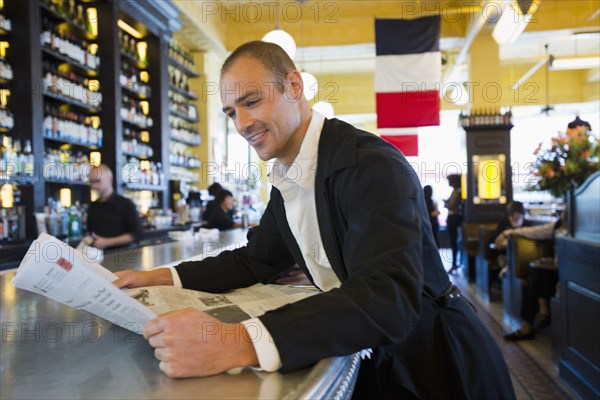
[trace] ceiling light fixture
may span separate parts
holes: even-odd
[[[117,22],[118,27],[120,28],[132,36],[137,39],[139,39],[143,38],[143,35],[138,31],[121,19],[120,18]]]
[[[579,57],[577,58],[557,58],[552,61],[550,65],[550,70],[568,70],[585,69],[600,68],[600,57]]]
[[[284,49],[284,50],[293,61],[296,51],[296,44],[292,36],[280,28],[279,21],[279,1],[277,1],[275,10],[276,16],[276,24],[275,29],[267,33],[262,39],[263,41],[273,43],[278,45]]]
[[[502,14],[493,31],[492,35],[495,41],[500,45],[514,43],[518,37],[524,30],[532,18],[534,13],[537,11],[540,0],[534,0],[530,2],[526,2],[515,0],[513,0],[503,9]],[[528,8],[524,12],[519,3],[528,3]]]

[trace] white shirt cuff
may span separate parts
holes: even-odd
[[[275,345],[272,337],[259,318],[253,318],[242,322],[248,333],[255,349],[261,370],[268,372],[275,372],[281,368],[281,362],[278,350]]]
[[[177,271],[174,267],[168,267],[170,270],[172,275],[173,285],[174,286],[179,288],[183,288],[182,283]]]

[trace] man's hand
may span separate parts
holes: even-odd
[[[503,231],[495,240],[494,245],[497,250],[501,250],[505,248],[506,247],[508,235],[504,233],[507,231]]]
[[[115,272],[115,274],[119,278],[112,283],[119,288],[127,287],[132,288],[146,286],[169,285],[173,285],[173,281],[171,272],[169,268],[160,268],[152,271],[141,271],[127,270]]]
[[[155,349],[155,356],[160,362],[159,367],[168,377],[194,377],[214,375],[228,370],[235,367],[242,367],[258,364],[258,359],[250,338],[243,324],[226,324],[194,308],[187,308],[182,310],[167,313],[154,318],[145,325],[144,336]]]
[[[99,249],[103,250],[107,248],[112,246],[112,242],[110,238],[99,236],[94,233],[91,234],[91,235],[93,239],[92,246]]]

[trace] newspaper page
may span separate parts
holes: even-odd
[[[157,315],[141,303],[130,297],[111,283],[117,277],[108,270],[86,258],[84,254],[52,236],[42,233],[31,245],[12,280],[15,287],[43,295],[62,303],[78,309],[82,309],[132,331],[141,334],[145,323]]]
[[[257,317],[268,311],[303,299],[319,292],[316,288],[300,288],[281,285],[266,285],[260,284],[226,293],[214,294],[167,286],[146,287],[122,290],[111,284],[117,277],[110,271],[91,260],[87,253],[74,249],[67,244],[43,232],[31,245],[12,280],[15,287],[43,295],[66,305],[89,312],[141,335],[145,323],[159,314],[188,307],[194,307],[226,323],[236,323],[253,317]]]
[[[216,294],[166,286],[145,287],[125,290],[128,294],[139,301],[157,314],[182,309],[188,307],[194,307],[226,323],[237,323],[251,318],[260,316],[269,310],[275,309],[287,304],[295,302],[318,293],[318,290],[303,288],[296,288],[283,285],[269,285],[257,284],[246,288],[240,289],[230,292]]]

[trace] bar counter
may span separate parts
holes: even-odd
[[[14,271],[6,271],[0,275],[2,339],[0,358],[0,398],[13,399],[205,399],[230,398],[243,399],[262,398],[276,399],[295,398],[350,398],[358,374],[359,356],[355,355],[321,360],[312,367],[286,374],[258,372],[247,368],[237,375],[223,374],[205,378],[171,379],[160,371],[152,349],[142,337],[83,311],[74,309],[42,296],[15,288],[10,284]],[[103,265],[112,271],[127,269],[144,270],[182,260],[214,255],[226,248],[241,246],[246,242],[245,231],[240,229],[221,233],[218,243],[203,243],[199,241],[182,241],[106,253]]]

